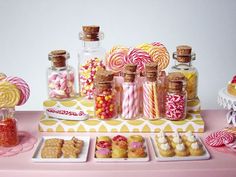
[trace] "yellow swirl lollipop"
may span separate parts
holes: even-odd
[[[20,99],[20,92],[16,86],[8,82],[4,81],[3,81],[1,82],[0,83],[0,108],[8,108],[15,107],[18,103]]]

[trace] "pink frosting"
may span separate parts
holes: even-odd
[[[100,148],[102,149],[97,150],[97,153],[105,155],[107,155],[111,152],[110,149],[104,148]]]
[[[133,148],[141,148],[143,144],[140,142],[132,142],[131,144],[130,142],[130,147]]]

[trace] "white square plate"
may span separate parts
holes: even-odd
[[[207,149],[199,137],[195,135],[196,139],[201,143],[204,151],[205,151],[204,155],[200,156],[193,156],[189,155],[191,156],[181,157],[176,156],[170,157],[164,157],[160,155],[158,147],[155,141],[156,141],[155,139],[155,135],[154,135],[150,137],[152,143],[151,143],[155,153],[155,159],[158,161],[188,161],[201,160],[205,160],[210,159],[210,155]],[[168,133],[167,136],[169,135]]]
[[[84,141],[84,145],[82,151],[79,156],[78,158],[62,158],[64,157],[58,158],[41,158],[41,150],[44,143],[46,139],[57,138],[67,140],[71,140],[73,136],[43,136],[40,141],[37,148],[36,149],[33,155],[32,160],[34,162],[45,162],[62,163],[74,163],[85,162],[87,161],[88,151],[89,151],[90,137],[88,136],[74,136],[74,137]]]
[[[117,162],[123,163],[130,162],[148,162],[149,160],[149,150],[147,144],[147,140],[144,136],[144,145],[147,156],[143,158],[97,158],[96,155],[96,143],[97,137],[95,141],[94,157],[95,161],[98,162],[103,162],[107,163],[106,162],[110,163]],[[127,137],[129,136],[124,136]],[[112,136],[111,138],[113,138]]]

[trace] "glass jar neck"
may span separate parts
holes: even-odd
[[[177,60],[175,60],[175,66],[181,65],[185,66],[190,67],[192,66],[192,62],[191,61],[187,62],[180,62]]]
[[[89,48],[87,49],[92,48],[96,48],[100,47],[100,41],[82,41],[82,44],[84,48]]]

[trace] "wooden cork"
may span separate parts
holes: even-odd
[[[185,80],[185,77],[182,73],[178,72],[173,72],[169,74],[168,77],[168,81],[175,81],[178,80],[176,81],[180,80],[183,81],[181,80]]]
[[[177,51],[176,54],[177,52],[177,61],[180,62],[186,62],[184,63],[189,62],[191,61],[191,57],[192,47],[187,45],[181,45],[176,47]]]
[[[92,26],[84,26],[82,27],[83,31],[83,40],[88,41],[98,41],[99,39],[99,32],[100,28],[99,26],[95,26],[91,25]]]
[[[147,63],[145,66],[145,71],[148,72],[157,72],[158,70],[158,64],[155,62],[151,62],[153,63]]]
[[[147,71],[146,76],[147,81],[148,81],[152,82],[157,81],[157,72],[148,72]]]
[[[113,73],[110,71],[102,70],[98,70],[100,71],[97,71],[96,75],[95,82],[100,83],[105,83],[113,81],[113,77],[114,77]]]
[[[181,92],[182,91],[184,86],[185,86],[185,77],[182,73],[178,72],[172,72],[174,73],[170,73],[168,76],[168,90],[173,91]]]
[[[126,72],[124,76],[124,82],[134,82],[135,80],[136,73],[134,72]]]
[[[126,64],[125,67],[125,72],[136,72],[137,69],[137,65],[133,64]]]
[[[54,67],[65,67],[66,65],[66,59],[70,58],[69,57],[69,52],[68,54],[66,50],[53,50],[55,51],[51,51],[48,56],[49,60],[52,61]]]

